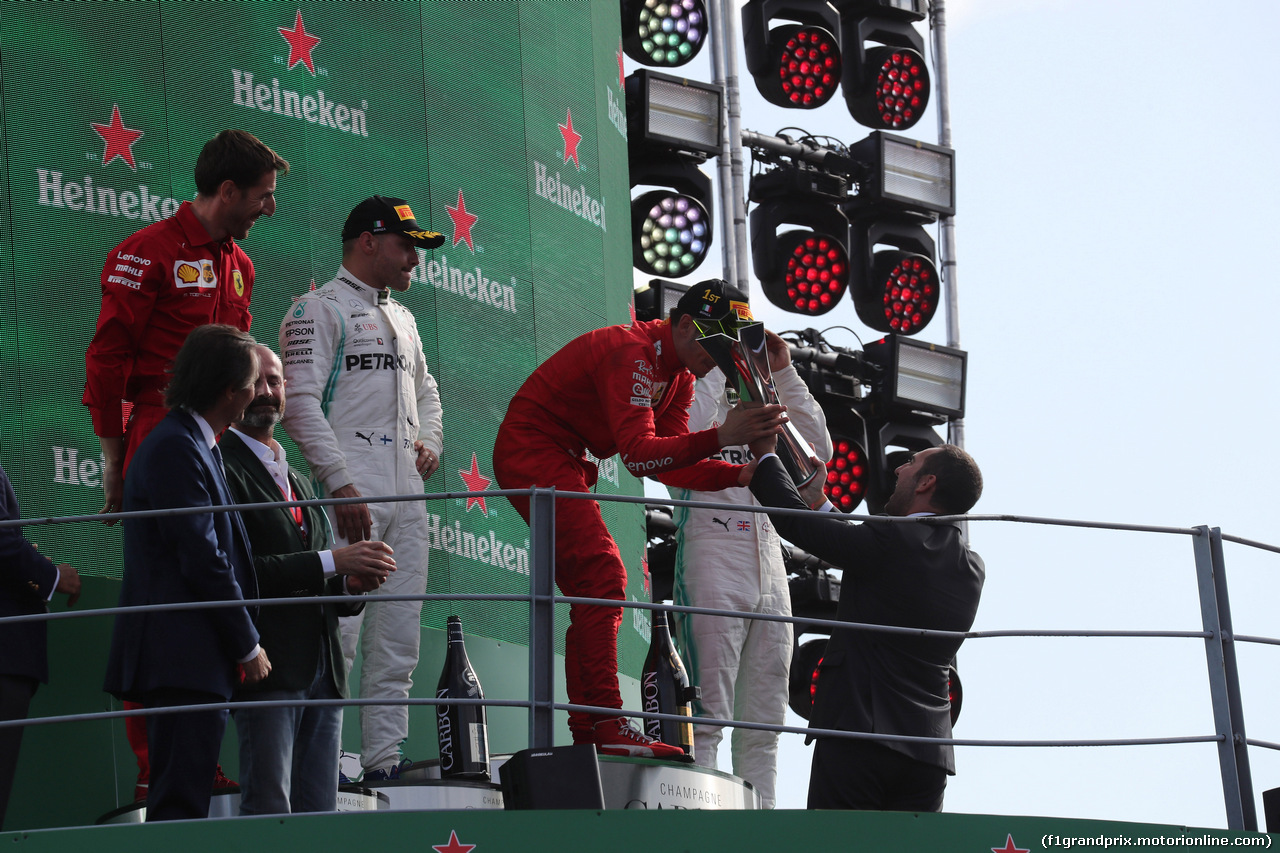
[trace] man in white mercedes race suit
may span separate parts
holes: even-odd
[[[411,272],[418,262],[417,246],[433,248],[443,242],[443,235],[420,229],[404,200],[375,196],[355,206],[343,229],[343,263],[334,280],[298,298],[282,322],[280,341],[290,402],[282,422],[308,462],[326,497],[423,494],[423,480],[437,469],[442,446],[442,413],[437,385],[427,366],[413,314],[389,296],[389,290],[407,291]],[[344,652],[350,669],[358,642],[362,655],[361,698],[407,699],[419,654],[421,601],[371,602],[361,616],[341,618]],[[339,505],[328,508],[340,545],[362,540],[380,540],[391,546],[398,569],[378,592],[386,594],[424,594],[426,586],[428,555],[427,512],[423,501]],[[401,744],[408,734],[408,705],[361,705],[361,761],[366,782],[399,777]]]
[[[676,507],[677,547],[674,604],[789,616],[792,610],[778,536],[765,514]],[[793,643],[792,625],[786,623],[699,615],[676,615],[677,633],[683,658],[702,694],[694,709],[699,716],[774,724],[784,723]],[[789,418],[818,458],[828,462],[833,452],[824,414],[793,367],[786,341],[768,332],[768,354],[775,387]],[[732,773],[750,782],[762,798],[763,808],[775,806],[777,733],[735,727],[731,737]],[[731,405],[723,373],[717,368],[697,381],[688,421],[691,432],[722,424]],[[710,492],[671,488],[674,498],[760,507],[746,487]],[[715,768],[723,726],[694,726],[695,758],[698,765]],[[724,448],[715,457],[734,464],[746,464],[751,458],[746,446]]]

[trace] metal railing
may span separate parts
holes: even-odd
[[[861,630],[912,636],[975,639],[1022,637],[1195,638],[1204,640],[1215,733],[1174,737],[1068,740],[1008,740],[918,737],[785,726],[703,717],[693,719],[704,724],[797,734],[884,741],[923,742],[986,747],[1101,746],[1216,743],[1229,830],[1256,831],[1258,827],[1249,763],[1248,746],[1280,750],[1280,744],[1246,737],[1235,643],[1242,642],[1280,646],[1280,639],[1233,633],[1222,541],[1280,554],[1280,547],[1224,534],[1217,527],[1162,527],[1010,515],[957,515],[971,522],[1010,522],[1186,536],[1191,539],[1202,621],[1201,630],[995,630],[960,632],[731,611],[687,606],[555,595],[554,567],[555,501],[566,499],[597,500],[642,504],[655,502],[648,498],[536,489],[502,490],[246,504],[234,506],[159,510],[112,514],[115,519],[266,509],[284,506],[310,506],[525,495],[530,497],[530,590],[528,594],[481,594],[365,595],[365,601],[529,601],[529,695],[527,699],[383,699],[279,700],[251,702],[256,708],[307,704],[325,706],[478,704],[528,709],[528,746],[545,748],[554,744],[554,715],[557,710],[617,714],[618,709],[554,702],[556,604],[581,604],[774,621],[828,629]],[[0,622],[55,621],[146,611],[184,610],[261,605],[309,605],[347,600],[346,596],[315,596],[105,608],[0,618]],[[180,713],[184,707],[172,707],[70,714],[0,722],[0,728],[102,720],[149,714]],[[100,522],[109,516],[91,515],[0,521],[0,527]],[[936,520],[833,514],[830,523],[929,523]],[[667,505],[763,513],[761,509],[736,504],[664,500]],[[622,708],[627,716],[685,722],[688,717]],[[250,703],[236,701],[201,705],[205,710],[234,709]],[[804,515],[804,510],[770,510],[773,514]]]

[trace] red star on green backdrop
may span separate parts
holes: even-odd
[[[571,158],[574,162],[576,168],[581,168],[577,152],[578,145],[582,138],[580,134],[575,132],[572,123],[571,111],[567,111],[566,123],[558,125],[564,141],[564,162],[567,163]]]
[[[458,242],[465,241],[469,249],[475,252],[471,232],[472,227],[479,218],[466,210],[463,192],[460,188],[456,207],[445,206],[453,222],[454,232],[451,246],[456,246]]]
[[[620,39],[618,50],[616,54],[619,74],[620,87],[624,92],[625,90],[624,50]]]
[[[991,848],[992,853],[1029,853],[1029,848],[1018,848],[1013,841],[1011,834],[1008,834],[1005,847],[999,848]]]
[[[105,143],[102,164],[106,166],[118,157],[124,160],[131,170],[136,171],[136,165],[131,145],[144,135],[142,131],[124,127],[118,105],[113,105],[113,111],[109,125],[91,123],[92,128],[101,136]]]
[[[451,830],[450,838],[448,843],[444,845],[433,845],[433,849],[439,853],[469,853],[478,845],[460,843],[455,830]]]
[[[277,29],[290,45],[290,52],[286,67],[290,69],[300,62],[304,63],[312,75],[316,73],[311,54],[312,49],[322,40],[306,32],[300,10],[298,10],[293,31],[282,27]]]
[[[472,464],[470,470],[459,470],[460,475],[468,491],[485,491],[492,481],[479,472],[477,455],[473,452]],[[470,510],[474,504],[478,504],[483,514],[487,517],[487,509],[484,497],[467,497],[466,512]]]

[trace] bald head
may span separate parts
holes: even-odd
[[[258,367],[254,398],[235,427],[244,433],[264,443],[271,439],[274,426],[282,419],[285,405],[285,382],[281,361],[272,349],[264,345],[256,345],[255,351]]]

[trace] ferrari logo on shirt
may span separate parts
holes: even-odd
[[[241,271],[237,269],[233,271],[233,284],[234,290],[237,296],[244,296],[244,283]]]

